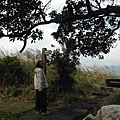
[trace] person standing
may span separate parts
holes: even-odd
[[[47,111],[47,99],[46,90],[48,87],[48,85],[45,74],[44,73],[43,66],[43,62],[40,60],[39,60],[36,65],[36,67],[34,71],[34,85],[36,92],[36,99],[35,104],[36,114],[47,115],[50,113]]]

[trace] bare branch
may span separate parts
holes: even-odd
[[[99,7],[99,9],[101,9],[100,2],[99,4],[98,0],[95,0],[95,1]]]
[[[45,10],[45,8],[47,12],[47,9],[46,7],[48,7],[52,0],[49,0],[45,6],[44,6],[43,10]]]
[[[112,36],[114,32],[118,29],[119,29],[120,25],[120,21],[119,20],[117,27],[112,30],[104,39],[106,40],[107,39],[111,36]]]
[[[25,39],[24,42],[24,44],[22,48],[19,52],[22,53],[25,48],[27,44],[27,39]]]
[[[86,5],[88,10],[88,14],[92,12],[90,2],[89,0],[86,0]]]

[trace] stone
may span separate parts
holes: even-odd
[[[102,108],[98,111],[96,116],[91,115],[93,114],[89,114],[82,120],[88,120],[86,119],[91,118],[93,120],[120,120],[120,105],[109,105],[105,106],[101,107]]]

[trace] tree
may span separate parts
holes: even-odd
[[[65,51],[61,53],[59,49],[55,50],[54,50],[52,55],[51,58],[52,58],[51,61],[51,65],[52,63],[55,67],[58,74],[58,77],[56,81],[54,81],[55,87],[58,88],[54,91],[58,92],[62,92],[71,91],[75,82],[73,77],[72,75],[73,73],[76,69],[76,63],[77,59],[74,59],[74,60],[70,57],[69,53],[65,53],[67,52]]]
[[[117,38],[114,37],[115,33],[116,30],[119,29],[120,21],[119,22],[120,12],[120,6],[116,4],[114,4],[114,0],[110,0],[113,2],[111,5],[106,5],[104,8],[102,5],[103,1],[105,2],[108,0],[66,0],[66,3],[61,12],[59,13],[55,10],[48,14],[46,12],[50,3],[53,0],[49,0],[47,4],[43,5],[43,3],[39,0],[1,0],[0,3],[0,37],[9,37],[11,42],[12,41],[19,40],[24,42],[23,48],[19,51],[21,52],[25,49],[27,42],[27,40],[31,38],[31,43],[35,42],[38,38],[38,40],[42,40],[43,39],[42,34],[43,34],[42,30],[41,30],[37,28],[36,27],[41,25],[54,23],[59,24],[58,30],[52,34],[57,41],[61,44],[63,48],[66,48],[66,51],[70,53],[72,55],[78,55],[82,54],[85,56],[90,56],[94,57],[98,55],[102,52],[106,54],[109,53],[111,47],[113,47],[113,43],[115,43],[117,39]],[[6,33],[3,31],[7,31]]]

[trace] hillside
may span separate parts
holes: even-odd
[[[117,75],[120,79],[120,66],[106,66],[108,67],[104,66],[106,67],[102,67],[102,71],[103,70],[114,75]]]

